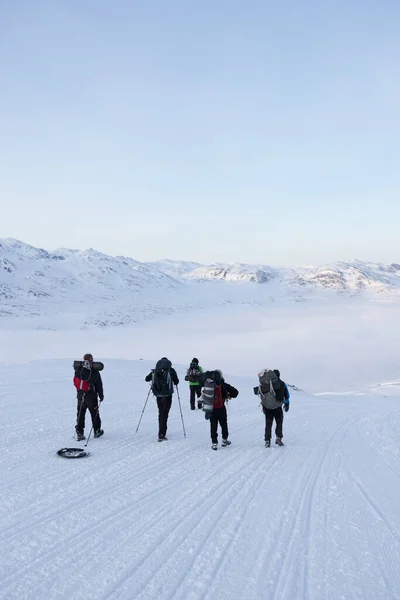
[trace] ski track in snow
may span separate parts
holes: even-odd
[[[88,441],[89,458],[69,460],[55,456],[59,447],[80,445],[72,437],[76,405],[66,363],[64,374],[59,361],[49,382],[49,361],[19,366],[21,385],[16,384],[13,366],[1,366],[0,411],[8,416],[1,427],[0,460],[3,493],[0,502],[0,599],[103,600],[367,600],[397,600],[400,596],[400,514],[399,417],[398,398],[310,396],[293,393],[291,408],[284,421],[285,447],[263,448],[264,421],[248,379],[232,379],[240,390],[239,398],[229,403],[228,418],[232,446],[212,452],[208,426],[201,411],[190,411],[186,388],[181,385],[181,399],[187,434],[184,440],[176,396],[170,413],[168,442],[155,442],[157,415],[154,401],[149,401],[138,434],[134,434],[148,389],[132,363],[133,393],[125,393],[129,375],[110,374],[106,389],[113,389],[101,408],[105,436]],[[91,427],[87,417],[86,434]],[[46,397],[41,391],[46,384]]]

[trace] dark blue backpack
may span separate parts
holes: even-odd
[[[164,358],[157,362],[156,367],[153,372],[152,380],[152,384],[151,388],[153,393],[156,397],[167,397],[173,395],[173,384],[170,370],[171,372],[172,363],[168,359]]]

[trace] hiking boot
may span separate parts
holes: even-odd
[[[213,443],[212,445],[212,449],[215,450],[219,449],[218,448],[218,444],[217,443]]]
[[[202,409],[203,403],[202,402],[198,402],[197,406],[199,408],[197,409]]]
[[[265,447],[268,448],[269,448],[271,444],[271,440],[266,440],[265,443]]]
[[[159,442],[166,441],[168,438],[167,439],[166,435],[159,435],[158,440]]]
[[[86,439],[84,433],[80,431],[76,431],[76,437],[77,441],[81,441]]]
[[[231,441],[227,440],[228,439],[223,439],[222,441],[222,445],[221,443],[222,447],[224,447],[230,445],[231,445]]]
[[[104,434],[104,430],[100,429],[99,429],[97,430],[96,430],[94,434],[94,438],[98,438],[102,436]]]
[[[276,438],[275,444],[279,446],[284,446],[284,443],[283,443],[281,438]]]

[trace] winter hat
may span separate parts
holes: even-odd
[[[220,379],[220,383],[223,383],[224,382],[224,378],[223,374],[221,370],[218,369],[214,371],[216,372],[214,373],[219,374]],[[218,375],[215,380],[218,384]]]
[[[193,358],[191,362],[197,364],[199,364],[199,360],[197,358]]]
[[[83,360],[88,361],[93,361],[93,355],[90,353],[88,353],[84,355]]]
[[[276,374],[279,379],[280,377],[280,371],[278,369],[275,369],[272,371]]]

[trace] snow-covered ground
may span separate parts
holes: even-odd
[[[185,440],[176,395],[172,406],[167,442],[158,443],[155,400],[150,396],[139,430],[135,433],[149,387],[143,380],[153,362],[107,359],[104,374],[105,400],[101,407],[105,436],[89,440],[90,457],[77,460],[60,459],[55,452],[65,446],[84,446],[73,439],[76,403],[72,386],[72,359],[0,364],[0,456],[2,493],[0,500],[0,597],[5,599],[98,600],[377,600],[400,598],[400,382],[396,377],[383,381],[376,370],[375,388],[346,390],[346,394],[292,392],[291,408],[284,421],[284,448],[265,449],[263,441],[263,417],[252,389],[256,377],[235,376],[226,368],[226,380],[240,389],[240,396],[228,404],[231,447],[210,450],[209,428],[201,411],[190,411],[186,384],[182,381],[180,394],[187,436]],[[183,381],[185,365],[174,364]],[[299,383],[288,376],[288,383]]]

